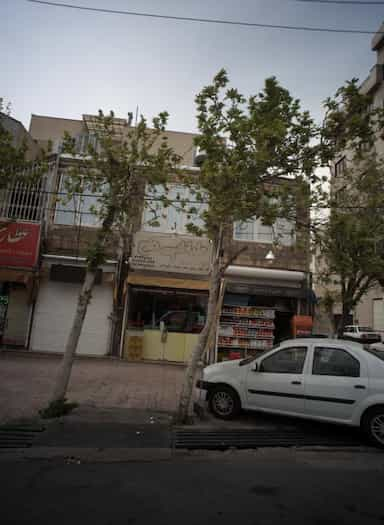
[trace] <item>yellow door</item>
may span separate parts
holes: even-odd
[[[192,351],[198,340],[199,334],[184,334],[186,335],[186,339],[184,357],[184,361],[187,362],[189,361]]]
[[[185,346],[186,336],[189,334],[174,332],[168,332],[166,340],[164,344],[164,355],[163,359],[168,361],[179,362],[184,362]]]
[[[154,360],[159,360],[163,359],[163,344],[161,341],[161,334],[160,330],[144,330],[143,359]]]

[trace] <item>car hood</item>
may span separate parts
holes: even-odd
[[[219,374],[223,372],[226,373],[230,371],[230,369],[238,369],[239,367],[239,363],[243,360],[241,359],[237,359],[239,360],[222,361],[224,362],[217,363],[210,365],[205,368],[204,369],[204,378],[207,378],[211,376]]]

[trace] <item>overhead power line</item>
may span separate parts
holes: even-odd
[[[384,1],[379,1],[381,0],[376,1],[366,0],[368,1],[360,0],[296,0],[297,2],[310,3],[336,4],[340,5],[344,4],[349,5],[363,5],[367,6],[376,5],[384,5]]]
[[[374,35],[378,31],[347,29],[338,29],[318,27],[298,26],[283,25],[258,23],[219,19],[165,15],[143,12],[130,11],[91,7],[64,3],[53,2],[42,0],[25,0],[31,3],[66,8],[91,12],[95,12],[122,15],[180,21],[228,25],[236,26],[285,30],[320,32],[337,33],[362,34]]]

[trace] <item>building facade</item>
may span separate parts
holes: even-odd
[[[177,180],[168,185],[167,198],[174,202],[185,199],[197,209],[191,214],[180,212],[173,206],[164,207],[161,200],[162,186],[154,189],[138,217],[134,228],[132,252],[128,261],[119,259],[117,240],[112,239],[108,246],[108,259],[100,269],[79,342],[78,353],[84,355],[111,355],[130,360],[149,360],[186,363],[205,321],[212,253],[210,239],[190,235],[186,223],[202,224],[199,215],[206,204],[195,201],[194,190]],[[223,256],[228,259],[243,246],[248,248],[227,269],[222,310],[214,348],[208,357],[210,361],[229,359],[264,349],[301,329],[307,330],[312,307],[308,247],[297,230],[296,224],[281,220],[272,226],[266,226],[258,219],[232,225],[225,233]],[[39,204],[40,215],[36,219],[40,232],[37,261],[33,267],[36,277],[28,311],[28,334],[21,345],[33,351],[62,352],[71,326],[78,295],[85,271],[85,255],[100,226],[91,210],[98,200],[96,195],[87,195],[67,201],[60,199],[65,193],[65,171],[79,159],[61,152],[61,142],[66,131],[74,138],[79,154],[93,139],[92,116],[84,115],[82,119],[72,120],[32,115],[29,134],[41,146],[46,146],[50,140],[53,145],[50,167],[40,188],[44,199]],[[183,171],[191,175],[197,172],[194,134],[167,131],[168,144],[182,157]],[[116,324],[116,296],[122,295],[121,322]],[[122,265],[127,265],[127,275],[121,282],[118,278]],[[155,225],[151,220],[151,210],[155,208],[159,215]],[[2,216],[6,220],[10,215],[3,206]]]
[[[29,346],[32,324],[33,311],[39,283],[39,257],[45,218],[44,211],[46,198],[43,188],[53,168],[53,164],[48,162],[48,171],[37,184],[25,184],[21,180],[0,190],[0,340],[2,345],[25,348]],[[5,114],[0,113],[0,125],[12,138],[12,145],[16,148],[26,147],[26,160],[31,162],[27,169],[34,170],[39,168],[33,164],[40,151],[38,144],[19,121]]]
[[[368,292],[350,314],[349,323],[372,327],[384,335],[384,292],[382,287],[379,284]],[[384,104],[384,23],[371,41],[371,50],[376,53],[376,62],[371,69],[367,77],[360,86],[361,93],[372,95],[373,108],[382,108]],[[316,281],[316,275],[321,272],[321,262],[317,262],[314,269],[314,274],[316,293],[320,300],[325,298],[327,294],[334,299],[334,305],[326,307],[321,302],[316,317],[316,322],[319,332],[330,334],[334,334],[341,314],[341,304],[338,298],[338,288],[332,285],[326,287]],[[346,172],[353,165],[350,152],[346,151],[343,155],[335,159],[332,169],[331,188],[336,188]],[[384,158],[384,142],[382,136],[378,133],[374,147],[379,158]]]

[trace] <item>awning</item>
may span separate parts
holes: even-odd
[[[265,296],[306,298],[307,290],[305,285],[306,273],[299,271],[282,270],[266,268],[259,268],[233,265],[228,267],[225,273],[225,277],[227,284],[226,289],[228,293],[232,293]]]
[[[264,268],[259,268],[233,265],[228,267],[225,273],[225,277],[236,277],[249,279],[281,281],[298,282],[304,281],[306,274],[305,272],[297,271],[283,270]]]
[[[191,290],[202,290],[206,291],[209,290],[209,281],[189,279],[173,278],[149,275],[133,272],[128,275],[127,283],[131,285],[136,285],[156,287],[167,288],[173,288]]]
[[[67,265],[72,266],[79,266],[84,267],[86,264],[86,257],[79,257],[62,255],[50,254],[42,254],[43,260],[51,264]],[[103,272],[114,272],[117,264],[117,260],[107,260],[99,267]]]

